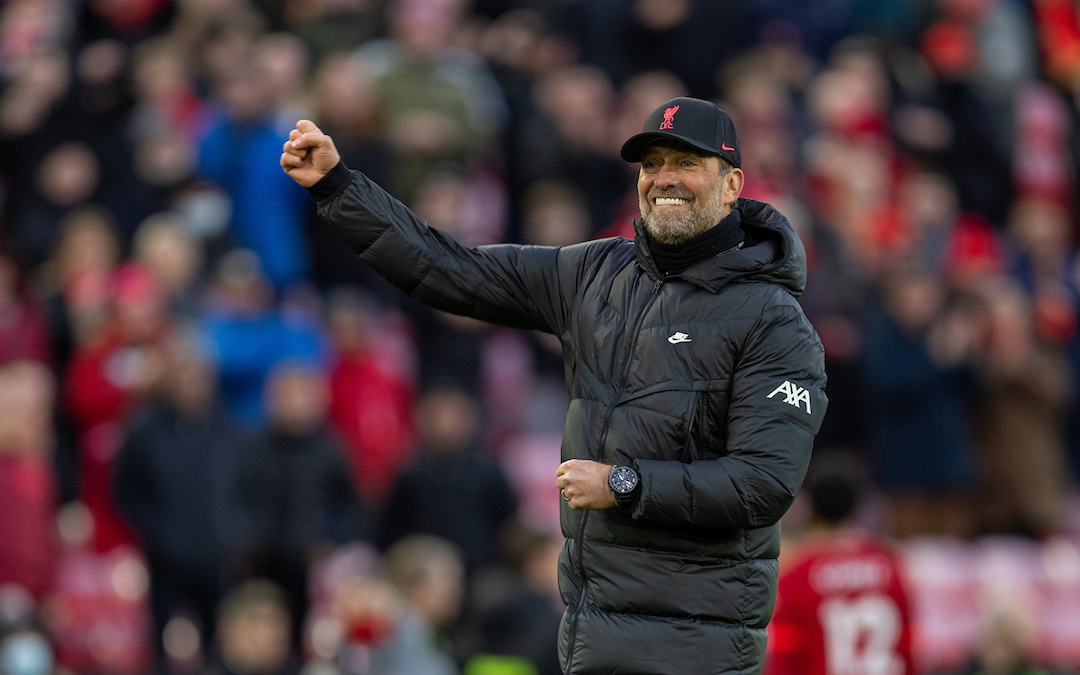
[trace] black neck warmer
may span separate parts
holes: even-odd
[[[667,274],[677,274],[696,264],[737,247],[744,242],[744,234],[741,228],[741,216],[738,210],[732,210],[730,214],[713,227],[698,235],[678,244],[669,244],[659,243],[646,233],[648,246],[656,265],[661,272]]]

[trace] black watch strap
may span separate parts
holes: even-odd
[[[624,510],[628,510],[635,506],[641,490],[640,477],[637,471],[632,466],[618,465],[613,467],[609,477],[608,484],[617,506]]]

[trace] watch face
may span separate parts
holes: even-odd
[[[612,469],[609,480],[609,486],[616,494],[628,494],[633,491],[637,484],[638,480],[637,474],[631,467],[625,466],[617,466]]]

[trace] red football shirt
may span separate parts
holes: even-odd
[[[817,537],[796,547],[781,574],[775,611],[770,624],[766,675],[912,675],[910,608],[898,555],[885,544],[865,534],[848,531],[840,534]]]

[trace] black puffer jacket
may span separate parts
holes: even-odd
[[[692,675],[759,672],[778,577],[779,523],[802,481],[826,406],[823,349],[796,300],[806,281],[805,255],[800,241],[784,217],[766,204],[739,200],[747,246],[695,266],[676,276],[661,276],[644,245],[616,237],[560,248],[502,245],[466,249],[422,223],[378,186],[340,166],[313,188],[323,219],[366,261],[410,296],[441,309],[505,325],[543,330],[561,337],[570,399],[561,458],[585,458],[612,464],[634,463],[641,474],[642,493],[635,510],[574,511],[562,504],[562,528],[567,540],[560,562],[560,586],[568,608],[561,625],[559,647],[566,673],[634,673]]]

